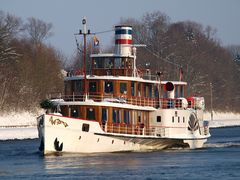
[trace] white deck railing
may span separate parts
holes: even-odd
[[[174,98],[176,99],[166,98],[159,98],[141,97],[137,97],[127,98],[123,96],[118,96],[118,97],[111,95],[113,94],[105,95],[91,95],[91,94],[87,96],[88,98],[97,102],[108,102],[125,104],[129,104],[133,105],[144,106],[159,107],[163,109],[183,109],[182,99]],[[86,97],[82,95],[66,95],[62,96],[61,94],[56,95],[55,93],[55,95],[51,95],[50,94],[49,99],[62,99],[65,101],[85,101],[85,99]],[[190,105],[188,105],[188,108],[195,108],[194,106]]]

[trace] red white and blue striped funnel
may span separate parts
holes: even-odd
[[[123,25],[121,26],[115,26],[115,53],[121,55],[132,55],[131,51],[132,39],[132,27],[130,26]]]

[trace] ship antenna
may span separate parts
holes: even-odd
[[[135,44],[131,45],[132,47],[133,54],[134,58],[133,69],[133,77],[137,77],[137,73],[136,60],[137,47],[146,47],[146,45],[142,44]]]

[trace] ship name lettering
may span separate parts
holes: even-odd
[[[53,125],[58,125],[63,124],[65,128],[66,127],[69,125],[67,123],[59,119],[53,119],[52,115],[49,120],[49,122]]]

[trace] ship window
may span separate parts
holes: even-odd
[[[183,123],[185,123],[185,117],[183,117]]]
[[[151,99],[152,95],[152,85],[150,84],[145,84],[144,89],[144,97],[150,97]]]
[[[147,85],[145,83],[144,88],[144,97],[147,97]]]
[[[71,81],[66,81],[64,82],[65,90],[65,94],[67,95],[72,94],[71,83]]]
[[[174,116],[172,116],[172,123],[174,123]]]
[[[85,109],[87,110],[87,115],[86,119],[89,120],[95,120],[95,109],[93,108],[89,108]]]
[[[108,115],[108,109],[106,108],[102,108],[102,123],[105,124],[106,123],[108,118],[107,119]]]
[[[77,93],[81,92],[83,88],[82,81],[75,81],[74,86],[74,90],[73,91]]]
[[[95,58],[94,61],[94,67],[97,68],[104,68],[104,59],[102,58]]]
[[[148,85],[148,95],[151,99],[152,95],[152,85]]]
[[[79,118],[79,109],[76,107],[71,107],[71,117],[75,118]]]
[[[113,93],[113,82],[111,81],[106,81],[105,84],[105,93]]]
[[[141,95],[141,85],[142,84],[138,83],[138,94],[139,98]]]
[[[131,84],[131,95],[134,96],[135,96],[135,82],[132,81]]]
[[[89,92],[96,92],[97,90],[97,83],[95,82],[89,82]]]
[[[178,123],[180,123],[180,117],[178,117]]]
[[[112,115],[113,124],[114,123],[120,123],[121,115],[119,111],[120,110],[114,109]]]
[[[114,59],[110,58],[105,58],[105,68],[107,68],[112,69],[114,66]]]
[[[161,122],[161,116],[157,116],[157,122]]]
[[[130,111],[124,110],[124,123],[126,124],[130,124]]]
[[[155,98],[158,98],[159,96],[159,91],[157,86],[155,86],[154,89],[154,94]]]
[[[90,128],[89,124],[83,123],[82,127],[82,131],[89,132],[89,126]]]
[[[115,68],[121,68],[121,58],[115,58]]]
[[[127,84],[125,83],[120,83],[120,93],[122,94],[126,94],[127,92]]]
[[[141,112],[139,111],[137,111],[138,121],[140,124],[141,120]]]

